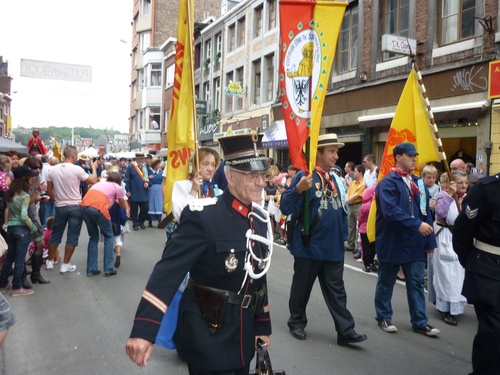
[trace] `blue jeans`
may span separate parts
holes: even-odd
[[[82,224],[82,217],[79,205],[67,205],[69,206],[56,207],[55,211],[55,215],[53,223],[53,231],[48,244],[60,244],[67,224],[68,224],[67,245],[73,245],[77,247]]]
[[[81,209],[84,222],[85,221],[90,239],[88,244],[87,265],[87,275],[91,275],[98,271],[98,253],[99,229],[104,237],[104,258],[103,262],[104,266],[104,273],[114,272],[114,236],[111,221],[104,217],[100,211],[92,207],[82,206]]]
[[[2,288],[8,286],[8,281],[13,263],[14,265],[12,289],[16,290],[22,288],[22,277],[27,250],[32,238],[30,229],[26,226],[22,225],[8,226],[7,244],[9,248],[7,257],[3,265],[0,276],[0,287]]]
[[[45,206],[45,210],[42,225],[45,227],[43,228],[47,228],[47,219],[51,216],[55,216],[55,206],[53,201],[49,200],[45,202],[44,201]]]
[[[428,323],[428,317],[426,311],[425,295],[424,290],[424,262],[411,262],[400,265],[405,273],[407,297],[411,320],[412,328],[422,327]],[[400,264],[380,262],[375,295],[375,303],[376,317],[377,321],[388,320],[392,319],[393,312],[391,302],[393,291]]]

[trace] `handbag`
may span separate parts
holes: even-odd
[[[255,372],[250,372],[249,375],[286,375],[286,372],[283,370],[273,371],[266,343],[260,338],[257,340],[256,359],[256,363]]]
[[[2,235],[0,233],[0,257],[4,255],[7,251],[8,249],[8,245],[6,241]]]

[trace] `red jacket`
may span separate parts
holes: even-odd
[[[37,137],[33,137],[31,138],[30,138],[27,145],[30,155],[34,156],[38,154],[46,155],[47,151],[46,147],[41,139]]]

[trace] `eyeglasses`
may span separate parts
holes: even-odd
[[[240,174],[245,176],[247,182],[255,182],[258,177],[260,177],[263,181],[268,182],[271,178],[271,173],[268,171],[264,171],[260,172],[256,171],[248,172],[248,173],[237,171],[239,170],[232,169],[233,172]]]

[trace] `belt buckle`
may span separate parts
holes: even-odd
[[[244,295],[241,303],[241,307],[245,309],[247,309],[249,307],[252,300],[252,295]]]

